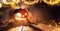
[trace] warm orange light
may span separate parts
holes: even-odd
[[[48,0],[43,0],[44,2],[50,5],[57,5],[58,4],[59,6],[60,0],[52,0],[46,1]]]
[[[36,3],[38,3],[39,0],[21,0],[24,4],[31,5],[32,5]]]
[[[21,12],[20,13],[23,15],[24,15],[25,18],[28,18],[28,10],[24,9],[23,9],[19,11]]]
[[[20,13],[16,13],[14,16],[14,17],[17,21],[26,20],[26,18],[24,18],[24,16]]]
[[[15,4],[16,3],[17,4],[21,1],[19,0],[3,0],[3,3],[6,4]]]
[[[2,7],[2,3],[0,3],[0,9]]]
[[[21,27],[16,27],[9,30],[7,31],[21,31],[21,30],[23,26],[19,26]]]
[[[53,30],[50,31],[60,31],[60,26],[55,27]]]
[[[17,13],[14,15],[18,17],[21,18],[22,14],[20,13]]]
[[[25,31],[35,31],[33,29],[27,26],[18,26],[20,27],[15,27],[8,30],[9,31],[22,31],[20,30]]]

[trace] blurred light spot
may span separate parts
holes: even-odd
[[[21,13],[17,13],[14,15],[16,20],[21,21],[22,20],[26,20],[26,18],[22,18],[22,14]]]
[[[19,26],[21,27],[16,27],[9,30],[7,31],[21,31],[21,30],[23,26]]]
[[[31,5],[32,5],[36,3],[38,3],[39,0],[21,0],[24,4]]]
[[[30,6],[25,5],[21,5],[21,8],[24,9],[28,8]]]
[[[16,16],[18,17],[21,18],[22,14],[20,13],[16,13],[15,17]]]
[[[50,5],[56,5],[60,4],[60,0],[43,0],[44,2]]]
[[[48,26],[51,27],[51,25]]]
[[[59,27],[55,27],[52,31],[60,31],[60,27],[58,26]]]
[[[16,3],[17,4],[21,1],[19,0],[3,0],[3,3],[9,5],[14,9],[18,8],[17,7]]]
[[[60,25],[60,21],[58,24]]]
[[[26,26],[18,26],[20,27],[15,27],[8,30],[9,31],[33,31],[30,27]]]
[[[58,26],[56,22],[55,25],[56,26]]]
[[[0,3],[0,9],[2,7],[2,3]]]

